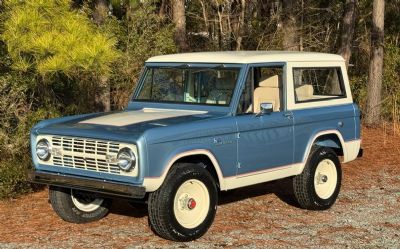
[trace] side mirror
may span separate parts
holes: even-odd
[[[273,104],[271,103],[261,103],[260,106],[260,112],[255,115],[257,116],[261,116],[265,114],[268,114],[273,112]]]

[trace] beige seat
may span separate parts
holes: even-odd
[[[295,88],[296,98],[296,100],[301,101],[312,99],[313,99],[313,86],[309,84],[306,84],[299,86]]]
[[[272,103],[273,105],[273,112],[280,111],[281,102],[280,79],[279,75],[275,75],[273,76],[263,80],[259,83],[259,87],[257,87],[254,91],[254,113],[256,113],[260,112],[260,104],[263,103]]]

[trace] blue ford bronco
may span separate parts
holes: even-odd
[[[322,210],[330,208],[338,197],[342,177],[341,164],[351,161],[361,155],[360,142],[360,111],[353,101],[343,58],[338,55],[306,52],[241,51],[237,52],[210,52],[177,54],[152,57],[145,62],[145,69],[125,110],[113,112],[88,114],[51,119],[42,121],[32,128],[31,135],[32,158],[35,168],[29,175],[32,182],[49,185],[49,199],[54,210],[65,222],[82,223],[98,220],[106,215],[114,198],[136,199],[147,202],[150,226],[160,237],[177,241],[189,241],[201,237],[210,228],[216,213],[219,192],[289,177],[292,178],[294,196],[300,206],[305,209]]]

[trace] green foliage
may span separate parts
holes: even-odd
[[[110,80],[114,107],[119,108],[125,105],[139,74],[145,59],[154,55],[176,52],[173,40],[173,26],[155,13],[154,8],[150,3],[131,2],[130,8],[136,8],[120,20],[110,15],[102,26],[95,26],[90,19],[92,12],[86,4],[79,9],[71,9],[71,0],[46,0],[30,1],[8,0],[5,5],[5,11],[0,16],[0,182],[0,198],[10,197],[30,190],[30,185],[25,182],[25,171],[31,167],[29,133],[32,126],[40,120],[55,117],[95,111],[93,94],[98,88],[98,77],[108,75]]]
[[[12,197],[16,196],[18,194],[29,192],[31,188],[30,184],[26,182],[26,163],[19,160],[12,160],[8,161],[0,161],[0,199]]]
[[[163,18],[156,14],[152,5],[145,2],[132,12],[128,13],[125,18],[119,21],[111,18],[106,25],[108,30],[114,33],[118,39],[118,47],[122,52],[123,56],[115,63],[110,80],[112,84],[115,98],[112,99],[113,107],[118,108],[125,106],[139,76],[145,60],[150,57],[162,54],[174,53],[177,51],[173,38],[174,27]]]
[[[383,83],[383,93],[384,99],[382,111],[382,116],[389,120],[399,122],[400,96],[400,47],[393,44],[387,42],[385,48],[384,64]]]
[[[385,42],[384,67],[383,75],[382,102],[382,117],[386,120],[395,121],[399,122],[400,96],[400,47],[395,45],[389,39]],[[368,62],[368,55],[360,53],[356,61],[354,66],[349,69],[350,74],[350,81],[352,89],[352,93],[356,103],[358,103],[361,110],[364,110],[365,103],[367,95],[368,69],[369,64],[364,61],[357,61],[363,58]]]
[[[92,102],[80,102],[87,96],[92,95],[96,85],[92,80],[98,75],[104,75],[109,73],[113,62],[118,58],[119,52],[115,49],[116,39],[96,27],[85,14],[71,8],[71,0],[50,0],[28,1],[9,0],[5,2],[4,11],[0,15],[0,154],[0,199],[29,189],[29,184],[24,183],[26,169],[31,167],[29,144],[29,133],[32,126],[41,120],[57,116],[94,111],[88,107]]]
[[[368,78],[366,74],[362,75],[360,75],[349,77],[350,85],[352,90],[352,94],[355,102],[358,103],[360,109],[364,111],[365,102],[367,95],[367,89],[366,85],[368,81]]]
[[[13,67],[16,70],[26,72],[30,70],[36,70],[42,75],[52,74],[56,72],[61,72],[71,76],[81,71],[102,74],[109,73],[110,65],[117,58],[118,54],[114,47],[116,40],[105,34],[99,32],[86,16],[70,8],[72,2],[68,0],[52,0],[30,1],[8,0],[6,5],[8,10],[7,19],[4,24],[4,32],[1,37],[7,44],[9,53],[14,62]]]
[[[32,126],[39,121],[45,119],[61,115],[53,106],[49,105],[47,107],[35,108],[30,97],[29,81],[33,80],[24,75],[4,75],[0,77],[0,172],[0,199],[6,197],[11,197],[19,193],[25,192],[30,190],[30,186],[25,180],[25,172],[31,165],[31,160],[29,156],[29,133]]]

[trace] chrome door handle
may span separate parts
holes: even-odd
[[[284,116],[285,117],[289,119],[292,119],[293,118],[293,114],[289,112],[283,114]]]

